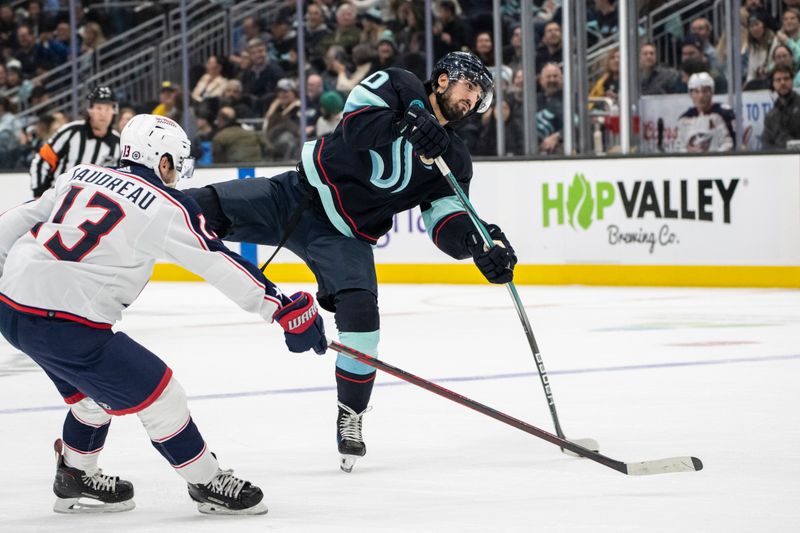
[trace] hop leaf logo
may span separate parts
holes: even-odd
[[[592,215],[595,203],[592,197],[590,185],[583,174],[577,173],[568,189],[567,209],[569,217],[569,222],[573,229],[577,229],[575,225],[576,218],[579,226],[584,229],[588,229],[592,222]]]

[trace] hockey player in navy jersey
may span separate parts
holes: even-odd
[[[206,227],[197,203],[173,188],[179,178],[191,175],[190,143],[182,128],[169,118],[140,114],[131,119],[121,134],[122,167],[114,169],[85,164],[66,170],[40,198],[0,215],[0,332],[14,346],[29,355],[45,370],[70,408],[64,423],[62,439],[56,440],[57,468],[53,489],[57,497],[54,511],[67,513],[124,511],[134,508],[132,483],[103,473],[97,466],[112,416],[137,413],[154,446],[188,483],[188,492],[201,512],[223,514],[262,514],[267,511],[260,488],[221,469],[192,420],[184,390],[161,359],[123,333],[110,330],[125,308],[134,301],[147,282],[157,258],[168,258],[201,275],[244,309],[281,324],[290,351],[324,353],[326,344],[322,322],[311,295],[302,292],[288,298],[255,267],[227,249]]]
[[[393,68],[374,73],[355,87],[346,101],[343,118],[333,133],[305,144],[298,169],[274,177],[231,181],[186,191],[198,201],[211,227],[228,240],[274,245],[284,244],[308,264],[319,284],[318,301],[323,308],[334,312],[341,342],[367,354],[376,355],[380,332],[377,286],[372,247],[390,229],[395,214],[419,205],[430,238],[439,249],[456,259],[471,258],[491,283],[506,283],[512,279],[516,256],[499,227],[490,224],[490,232],[499,245],[487,251],[457,198],[431,160],[441,155],[467,192],[472,174],[471,154],[449,125],[475,112],[484,113],[492,103],[492,75],[475,55],[452,51],[436,63],[430,81],[423,85],[411,72]],[[340,355],[335,365],[338,396],[337,438],[343,471],[350,472],[356,459],[367,453],[362,434],[362,416],[368,406],[376,374],[373,368]]]

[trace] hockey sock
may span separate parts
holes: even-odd
[[[110,425],[111,417],[90,398],[86,398],[72,405],[65,419],[62,437],[64,445],[63,453],[65,462],[68,466],[82,470],[91,474],[97,470],[98,456],[104,445]]]
[[[355,361],[340,354],[337,359],[336,366],[336,376],[338,400],[358,413],[362,412],[368,405],[377,372],[371,367],[363,363]],[[377,349],[379,337],[379,330],[368,332],[339,331],[339,338],[342,343],[364,353],[371,355],[377,355]]]
[[[368,374],[353,374],[337,367],[336,374],[338,400],[352,409],[359,414],[367,408],[375,380],[376,370]]]
[[[138,414],[155,448],[187,482],[194,484],[210,482],[219,468],[217,460],[208,449],[197,427],[190,416],[185,393],[180,384],[173,378],[156,401]]]

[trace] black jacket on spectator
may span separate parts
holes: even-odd
[[[652,95],[671,94],[680,92],[681,82],[678,72],[668,67],[655,66],[648,77],[641,76],[641,95]]]
[[[21,49],[15,50],[14,57],[21,62],[21,71],[26,78],[35,76],[39,68],[47,70],[53,67],[53,55],[49,50],[40,44],[35,44],[28,52]]]
[[[285,76],[283,69],[271,62],[263,67],[260,71],[256,71],[252,67],[244,72],[241,79],[243,89],[243,93],[262,99],[274,93],[277,82]]]
[[[768,149],[785,149],[787,141],[792,140],[800,140],[800,95],[792,91],[786,98],[781,97],[777,99],[773,108],[765,117],[762,139],[763,148]]]
[[[561,64],[563,61],[563,48],[559,48],[556,52],[550,53],[549,49],[545,46],[541,46],[537,48],[536,55],[536,71],[537,73],[541,72],[542,68],[549,63]]]
[[[450,35],[452,41],[448,44],[444,43],[438,35],[434,36],[433,45],[434,43],[434,57],[442,57],[448,52],[461,50],[463,46],[467,46],[472,40],[472,29],[468,22],[460,17],[456,17],[454,20],[442,26],[442,33],[446,33]]]

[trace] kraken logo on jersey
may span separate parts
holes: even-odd
[[[411,144],[406,141],[403,137],[398,137],[392,144],[391,148],[392,160],[391,174],[384,178],[385,163],[382,157],[374,150],[369,150],[372,162],[372,168],[370,182],[377,187],[383,189],[388,189],[394,187],[400,178],[402,168],[403,180],[401,185],[391,193],[395,194],[405,189],[410,181],[413,163],[412,159],[413,151]],[[401,164],[401,155],[403,159]]]

